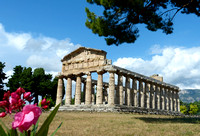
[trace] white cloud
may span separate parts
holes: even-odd
[[[60,62],[58,57],[56,58],[51,57],[53,58],[51,58],[42,56],[32,55],[27,59],[27,65],[31,67],[43,68],[47,71],[60,71],[61,69],[61,62]]]
[[[200,47],[182,48],[183,47],[176,48],[170,47],[166,47],[162,49],[159,49],[163,51],[161,52],[162,53],[156,52],[160,54],[154,54],[154,56],[152,56],[151,60],[144,60],[140,58],[120,58],[115,62],[113,64],[142,74],[150,76],[150,75],[155,74],[159,74],[163,76],[164,77],[164,81],[173,84],[177,85],[182,88],[200,88],[200,52]]]
[[[34,37],[29,33],[28,33],[6,32],[3,25],[0,22],[0,49],[1,47],[0,56],[0,60],[4,62],[8,65],[14,67],[17,65],[20,65],[28,67],[36,68],[41,67],[45,69],[47,71],[51,71],[57,72],[61,71],[61,63],[60,61],[63,56],[69,53],[73,50],[81,46],[82,45],[72,43],[69,38],[67,38],[63,40],[58,40],[54,38],[44,36]],[[6,69],[9,70],[11,69]]]

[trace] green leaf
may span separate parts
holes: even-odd
[[[4,129],[3,129],[1,125],[0,126],[0,132],[1,136],[7,136],[7,135]]]
[[[36,124],[37,125],[33,125],[33,128],[31,132],[31,136],[35,136],[37,128],[38,128],[39,118]]]
[[[17,130],[16,129],[12,129],[10,130],[11,132],[11,136],[18,136]]]
[[[55,134],[61,126],[63,122],[61,122],[61,123],[57,128],[52,134],[51,136],[54,136]]]
[[[0,120],[1,123],[6,130],[9,135],[10,133],[10,129],[8,129],[8,127]]]
[[[49,128],[49,126],[56,114],[59,108],[60,104],[58,104],[50,114],[44,122],[41,127],[36,134],[36,136],[45,136],[46,133],[46,136]]]

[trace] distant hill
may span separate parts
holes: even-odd
[[[189,103],[196,101],[200,101],[200,89],[185,89],[181,90],[179,94],[180,98],[180,100],[184,102]]]

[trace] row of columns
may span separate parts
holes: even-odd
[[[116,71],[115,70],[111,71],[107,71],[109,72],[109,80],[108,105],[112,106],[116,104],[119,105],[124,105],[136,107],[156,109],[161,110],[180,111],[180,104],[179,99],[178,90],[173,88],[167,87],[161,84],[156,83],[152,83],[152,82],[136,78],[126,74],[126,75],[122,73],[118,73],[118,82],[116,86],[115,83],[115,77]],[[92,85],[92,81],[91,74],[90,71],[87,75],[84,95],[84,99],[85,105],[91,105],[94,100],[94,95]],[[99,71],[97,72],[98,76],[97,84],[96,99],[96,105],[102,105],[105,98],[102,96],[104,96],[102,92],[107,90],[103,90],[103,76],[104,72],[103,71]],[[80,105],[81,103],[81,78],[81,74],[77,75],[76,74],[76,78],[75,101],[75,105]],[[65,104],[65,105],[69,105],[71,104],[72,88],[72,79],[71,77],[67,77],[66,97]],[[62,91],[63,79],[59,77],[58,84],[57,95],[57,99],[56,104],[61,103],[62,101]],[[123,77],[124,77],[126,78],[125,82],[125,86],[123,86]]]

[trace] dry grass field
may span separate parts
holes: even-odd
[[[63,122],[61,128],[57,131],[56,135],[59,136],[116,136],[120,135],[131,136],[200,136],[200,119],[196,119],[182,118],[168,116],[154,115],[145,115],[121,113],[101,113],[93,112],[95,113],[83,112],[58,112],[51,125],[49,130],[49,134],[53,133],[54,130],[58,127],[61,122]],[[1,119],[4,122],[10,127],[11,125],[12,119],[8,117]],[[39,125],[41,125],[49,113],[48,112],[41,115]]]

